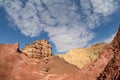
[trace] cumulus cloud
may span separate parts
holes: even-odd
[[[118,5],[119,0],[0,0],[0,2],[8,14],[11,20],[15,25],[16,23],[17,28],[20,29],[23,34],[27,36],[34,37],[39,35],[42,30],[46,31],[48,34],[50,41],[51,41],[55,44],[56,48],[59,52],[63,52],[71,49],[77,47],[83,47],[87,45],[87,43],[95,37],[95,33],[92,32],[92,28],[93,29],[97,27],[102,23],[100,22],[104,22],[104,19],[109,17],[109,15],[113,14],[119,7],[119,3]]]

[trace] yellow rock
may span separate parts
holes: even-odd
[[[64,58],[64,60],[65,60],[70,63],[75,65],[80,68],[81,68],[87,64],[95,60],[100,54],[107,45],[106,43],[98,43],[100,44],[96,44],[91,46],[87,48],[77,48],[69,51],[65,54],[58,54],[59,57]]]

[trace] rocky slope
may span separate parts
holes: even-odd
[[[31,59],[36,60],[37,62],[36,66],[39,66],[39,70],[42,70],[48,73],[59,74],[70,74],[75,72],[79,70],[80,69],[75,66],[70,64],[63,59],[57,56],[54,56],[52,51],[52,47],[51,46],[47,40],[38,40],[36,41],[32,44],[25,45],[27,46],[21,51]],[[71,70],[72,69],[74,70]]]
[[[119,50],[120,52],[120,26],[117,34],[114,39],[105,49],[95,61],[82,68],[78,73],[71,75],[65,78],[64,80],[120,80],[120,55],[119,57],[120,53]]]
[[[98,43],[100,44],[95,44],[87,48],[78,48],[71,50],[65,54],[58,54],[58,56],[62,58],[68,62],[75,65],[80,68],[81,68],[87,64],[94,61],[100,54],[103,50],[106,46],[107,47],[108,44],[104,43]]]
[[[44,44],[45,40],[41,40],[43,41],[35,41],[33,45],[32,43],[31,46],[38,45],[34,48],[33,46],[30,50],[30,46],[29,49],[27,45],[27,47],[23,49],[24,53],[23,52],[19,50],[19,45],[18,43],[14,44],[0,44],[0,80],[48,80],[51,76],[52,80],[54,76],[66,75],[74,73],[78,71],[80,69],[75,66],[71,64],[68,63],[61,58],[58,57],[53,55],[52,50],[49,50],[50,47],[42,46],[42,50],[41,52],[41,48],[36,48],[37,47]],[[35,50],[32,52],[30,52],[31,49],[33,49]],[[46,45],[50,45],[49,43],[45,44]],[[39,44],[38,42],[42,43],[39,45],[37,44]],[[32,58],[31,55],[34,55]],[[27,51],[29,52],[31,53],[27,53]],[[38,55],[39,53],[39,57]],[[54,79],[56,80],[56,78]]]
[[[29,58],[19,51],[18,46],[18,44],[0,44],[0,80],[48,80],[48,79],[52,80],[56,80],[56,77],[60,76],[56,74],[57,75],[53,74],[49,74],[45,72],[40,70],[39,68],[38,70],[39,66],[36,66],[36,61],[34,60],[29,59]]]
[[[113,57],[109,62],[102,73],[101,74],[98,78],[98,80],[120,80],[120,28],[119,26],[119,30],[114,39],[111,43],[111,44],[113,48],[114,53]]]

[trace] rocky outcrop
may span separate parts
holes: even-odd
[[[40,59],[46,57],[52,56],[53,55],[52,51],[52,47],[51,46],[47,40],[38,40],[36,41],[32,44],[25,45],[27,46],[21,51],[23,52],[30,58]]]
[[[76,72],[80,69],[75,66],[66,62],[66,61],[61,58],[54,55],[53,56],[52,48],[48,41],[46,40],[36,40],[33,44],[29,44],[25,46],[25,48],[21,51],[26,55],[28,55],[26,56],[32,59],[37,59],[36,66],[40,66],[39,67],[38,69],[48,73],[57,74],[71,74]],[[62,68],[63,66],[65,68]],[[62,64],[62,67],[61,66]],[[71,70],[72,69],[74,70]]]
[[[104,49],[105,48],[106,48],[108,44],[104,43],[97,43],[99,44],[95,44],[87,48],[77,48],[69,51],[65,54],[58,54],[58,56],[64,59],[68,62],[75,65],[81,69],[83,67],[87,64],[94,61],[100,54]]]
[[[112,44],[114,54],[112,59],[111,59],[107,65],[104,70],[98,78],[98,80],[120,80],[120,26],[118,32],[116,35],[114,39],[111,43],[111,46]]]
[[[39,66],[36,66],[36,61],[30,59],[22,53],[20,52],[19,51],[18,43],[14,44],[0,44],[0,80],[49,80],[47,79],[52,80],[56,80],[56,76],[58,79],[59,75],[55,74],[49,74],[39,69]]]

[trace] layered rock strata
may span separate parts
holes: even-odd
[[[52,56],[53,55],[52,48],[48,41],[46,40],[38,40],[36,41],[32,44],[25,45],[27,46],[21,51],[24,52],[29,58],[33,58],[40,59],[46,57]]]

